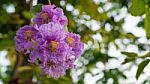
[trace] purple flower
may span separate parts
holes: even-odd
[[[39,27],[35,25],[35,28],[38,30],[42,37],[45,37],[49,35],[53,34],[53,32],[59,32],[60,34],[59,35],[63,36],[65,32],[64,31],[64,27],[61,25],[55,22],[51,22],[47,24],[44,24]]]
[[[63,35],[62,31],[59,31],[51,32],[50,31],[48,35],[47,33],[49,32],[47,32],[43,30],[45,29],[47,28],[43,27],[41,31],[39,31],[41,35],[41,33],[43,33],[42,36],[43,37],[40,43],[40,40],[38,46],[39,47],[37,47],[32,51],[30,55],[30,59],[29,62],[33,63],[37,61],[40,61],[41,63],[42,64],[38,64],[41,66],[43,73],[47,74],[49,76],[54,78],[58,78],[64,75],[66,70],[67,69],[72,66],[71,65],[72,63],[67,62],[66,59],[67,54],[69,50],[69,48],[67,44],[64,40],[65,36],[64,38],[65,35]],[[44,32],[40,32],[42,31],[44,31]],[[44,35],[45,34],[47,35]]]
[[[54,32],[50,34],[50,35],[45,37],[44,40],[45,38],[45,43],[43,45],[45,48],[44,52],[45,50],[45,54],[46,56],[51,58],[52,60],[57,61],[64,61],[66,58],[66,56],[68,52],[68,47],[66,43],[64,42],[64,38],[62,34],[61,35],[61,31],[59,32]]]
[[[50,50],[46,48],[50,46],[50,43],[52,48],[51,50],[53,51],[57,45],[59,45],[58,47],[60,46],[61,48],[61,44],[64,44],[60,41],[63,41],[65,34],[64,30],[62,26],[62,25],[59,24],[54,22],[49,22],[51,23],[41,25],[40,27],[36,26],[36,25],[34,26],[37,31],[38,29],[39,34],[41,37],[42,38],[38,38],[37,43],[38,41],[38,45],[37,46],[39,47],[37,47],[32,51],[30,55],[30,59],[29,62],[33,63],[38,60],[42,61],[44,56],[47,54],[49,55],[53,54],[53,52],[50,52]],[[53,41],[49,43],[48,43],[49,41]],[[61,50],[60,48],[59,50]],[[58,51],[57,52],[58,54]]]
[[[65,41],[71,49],[71,52],[70,50],[71,55],[73,55],[72,57],[72,59],[74,55],[76,57],[73,58],[78,58],[79,56],[82,52],[84,45],[80,40],[80,36],[74,33],[67,33],[66,36]]]
[[[15,38],[16,46],[16,50],[25,54],[29,54],[29,60],[27,60],[31,63],[34,63],[40,66],[41,66],[43,72],[49,76],[54,78],[58,78],[64,75],[65,75],[65,71],[70,68],[74,68],[75,66],[74,62],[75,62],[77,58],[79,58],[80,55],[84,46],[82,42],[80,40],[80,36],[76,34],[67,32],[65,32],[64,28],[67,23],[67,18],[64,14],[62,9],[60,8],[58,8],[53,5],[52,6],[48,5],[43,5],[42,8],[41,12],[33,19],[33,22],[34,26],[25,26],[19,29],[16,34]]]
[[[44,54],[44,50],[42,49],[45,49],[41,46],[36,47],[32,52],[31,52],[29,56],[29,60],[27,60],[31,63],[35,63],[37,61],[44,62],[46,58],[46,56]]]
[[[64,64],[67,69],[71,68],[75,68],[75,64],[74,63],[76,60],[75,56],[73,55],[69,52],[68,52],[66,57],[66,61],[65,59]],[[70,51],[70,50],[69,49],[69,51]]]
[[[45,5],[41,7],[43,8],[42,9],[40,13],[38,13],[38,15],[33,19],[33,23],[38,25],[39,26],[43,24],[46,24],[50,22],[56,22],[62,25],[63,26],[67,25],[68,20],[67,19],[67,18],[64,14],[62,9],[60,8],[58,8],[54,5]]]
[[[32,48],[36,48],[34,47],[38,44],[37,43],[36,39],[39,37],[38,32],[35,28],[34,30],[34,27],[30,26],[25,26],[21,28],[17,31],[15,38],[16,50],[20,52],[23,52],[28,53],[32,50],[34,49]]]
[[[63,63],[64,62],[57,62],[50,59],[52,58],[46,58],[48,59],[44,61],[41,65],[42,70],[44,74],[46,74],[50,77],[52,77],[56,79],[64,75],[65,75],[66,68],[65,67]]]

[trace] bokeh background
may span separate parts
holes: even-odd
[[[18,29],[22,26],[27,25],[31,25],[31,20],[34,15],[32,9],[36,4],[48,4],[48,0],[0,0],[0,84],[61,84],[150,84],[150,66],[148,65],[146,66],[138,80],[136,78],[136,74],[139,63],[148,58],[150,49],[150,40],[147,39],[144,27],[145,14],[138,16],[132,16],[129,9],[131,5],[131,0],[51,0],[51,3],[57,6],[63,8],[64,12],[68,19],[68,31],[76,33],[81,35],[81,39],[84,43],[84,50],[82,54],[81,58],[76,61],[76,68],[67,71],[66,75],[57,80],[47,77],[41,73],[40,67],[27,63],[28,56],[18,56],[15,50],[14,39],[15,34]]]

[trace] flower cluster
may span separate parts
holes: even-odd
[[[43,5],[42,8],[41,12],[37,14],[37,15],[32,21],[33,25],[31,26],[25,26],[19,29],[16,34],[15,39],[16,45],[16,49],[17,51],[25,54],[29,54],[29,62],[32,63],[38,64],[42,69],[43,73],[47,74],[49,76],[54,78],[58,78],[64,75],[66,70],[70,68],[74,68],[75,67],[74,62],[77,58],[79,58],[83,48],[83,44],[80,40],[80,36],[74,33],[65,32],[64,28],[67,24],[67,18],[64,14],[62,9],[60,8],[58,8],[53,5]]]

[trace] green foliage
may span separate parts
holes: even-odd
[[[27,19],[31,19],[32,17],[31,12],[27,11],[23,11],[22,13],[25,18]],[[37,8],[37,7],[36,6],[36,8]],[[35,12],[35,14],[36,14],[36,13]]]
[[[150,0],[144,0],[148,5],[150,2]]]
[[[146,66],[150,61],[150,59],[147,59],[143,61],[138,65],[138,69],[136,73],[136,79],[138,79],[141,74]]]
[[[131,0],[132,2],[131,6],[129,10],[132,15],[135,16],[139,16],[144,14],[145,12],[145,4],[144,0]]]
[[[124,54],[130,58],[134,58],[138,56],[136,53],[130,52],[122,52],[122,54]]]
[[[130,13],[134,16],[140,16],[144,14],[145,13],[146,14],[145,21],[145,29],[147,38],[150,38],[150,27],[149,29],[150,23],[149,25],[150,21],[150,13],[149,0],[144,0],[146,1],[142,0],[132,0],[132,4],[130,8],[129,9]]]
[[[31,12],[33,16],[37,15],[38,12],[40,12],[43,4],[40,4],[33,6]]]
[[[9,20],[9,16],[7,12],[5,12],[7,11],[2,8],[0,8],[1,12],[0,10],[0,23],[2,24],[6,24]],[[5,19],[4,20],[4,18],[5,18]]]
[[[124,64],[131,62],[134,62],[138,56],[136,53],[130,52],[123,52],[121,53],[127,56],[127,57],[124,61],[124,62],[121,63]]]
[[[150,38],[150,6],[147,5],[146,7],[146,11],[145,24],[145,29],[147,38]]]
[[[116,68],[115,69],[111,69],[107,71],[106,69],[104,72],[104,78],[102,79],[102,83],[105,84],[107,84],[108,80],[108,79],[112,78],[113,80],[113,84],[119,84],[118,78],[122,78],[126,79],[127,77],[120,71]]]

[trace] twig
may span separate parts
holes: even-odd
[[[30,11],[33,5],[33,0],[30,0],[29,5],[30,9]]]

